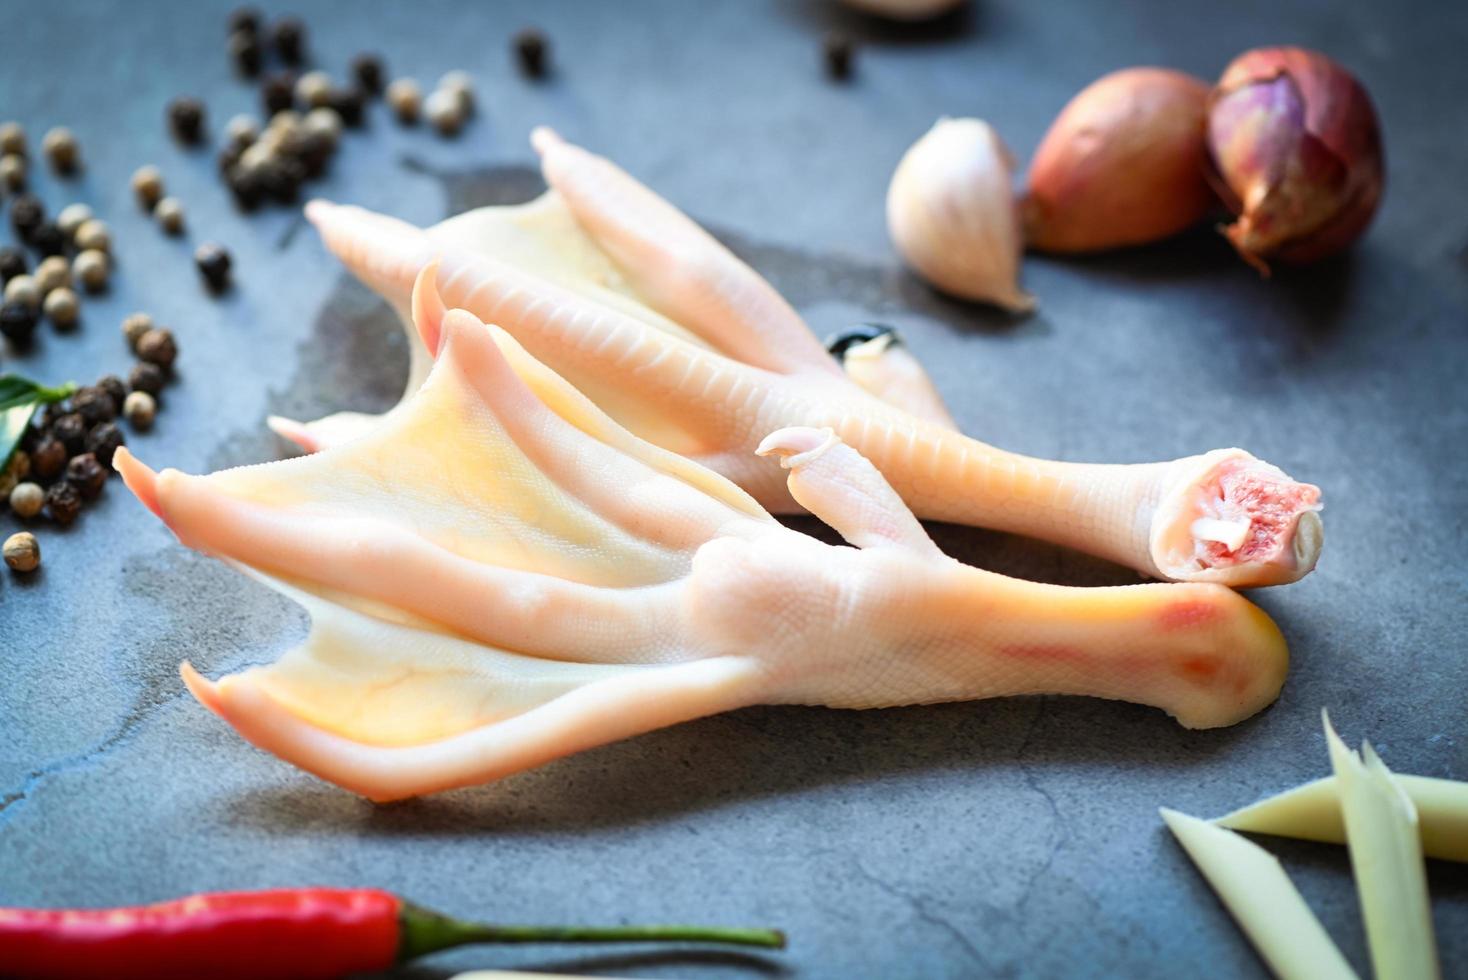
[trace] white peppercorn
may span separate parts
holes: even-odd
[[[99,219],[94,218],[85,222],[78,228],[74,237],[74,245],[81,250],[94,249],[110,253],[111,238],[109,228]]]
[[[175,197],[165,197],[157,203],[154,209],[154,215],[163,231],[170,235],[177,235],[183,232],[184,226],[184,213],[182,203]]]
[[[110,271],[110,262],[106,253],[93,249],[81,251],[72,261],[72,275],[88,292],[98,292],[106,286]]]
[[[3,545],[3,560],[16,573],[27,573],[35,570],[40,564],[41,556],[39,544],[34,535],[28,532],[18,532],[7,538]]]
[[[8,153],[0,157],[0,183],[13,192],[23,190],[26,185],[27,168],[25,158],[18,154]]]
[[[294,91],[296,102],[307,107],[317,107],[327,105],[331,97],[332,83],[330,77],[325,71],[314,70],[305,73],[297,80]]]
[[[21,482],[12,489],[9,496],[9,505],[12,511],[19,517],[23,519],[31,519],[39,514],[44,505],[45,496],[44,491],[38,484],[31,482]]]
[[[139,167],[133,174],[130,181],[132,189],[143,209],[150,211],[165,194],[163,175],[157,166],[149,164]]]
[[[136,312],[123,319],[121,328],[122,333],[129,348],[135,350],[141,337],[154,328],[154,322],[151,316],[144,312]]]
[[[475,107],[472,76],[464,70],[455,70],[447,73],[439,80],[437,89],[452,93],[457,101],[463,116],[467,117],[473,114]]]
[[[67,205],[57,215],[56,224],[68,241],[73,239],[77,230],[87,221],[93,219],[93,211],[87,204],[77,202]]]
[[[139,431],[148,431],[154,423],[156,412],[156,402],[153,396],[146,391],[136,390],[129,393],[123,402],[123,414],[130,426]]]
[[[41,293],[34,278],[26,273],[14,276],[6,285],[4,292],[4,300],[8,303],[14,302],[22,304],[32,310],[40,309]]]
[[[399,78],[390,83],[386,91],[386,99],[389,106],[401,123],[410,124],[416,122],[420,113],[422,102],[421,90],[417,82],[410,78]]]
[[[11,121],[0,125],[0,154],[11,154],[25,157],[27,150],[25,132],[19,123]]]
[[[47,294],[43,302],[43,313],[57,328],[67,329],[75,325],[79,319],[80,303],[76,293],[67,287],[59,287]]]
[[[69,286],[71,282],[70,265],[63,256],[51,256],[44,259],[36,266],[33,276],[37,288],[44,298],[56,289]]]
[[[442,134],[448,136],[456,134],[461,128],[464,122],[464,115],[460,100],[454,92],[440,88],[429,95],[424,105],[425,114],[429,122]]]
[[[53,168],[60,173],[70,173],[77,169],[79,162],[79,144],[71,130],[64,127],[54,127],[44,135],[41,149]]]
[[[230,142],[240,146],[247,146],[259,138],[260,128],[258,121],[251,115],[242,113],[231,118],[226,126],[226,137]]]
[[[303,120],[303,128],[307,135],[316,136],[328,141],[328,145],[335,147],[340,137],[343,127],[341,116],[331,107],[317,107],[307,113]]]

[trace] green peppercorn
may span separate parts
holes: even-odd
[[[26,185],[27,172],[26,159],[18,154],[6,154],[0,157],[0,183],[13,192],[18,192],[24,189]]]
[[[80,161],[79,143],[69,129],[62,127],[55,127],[45,134],[42,144],[42,150],[54,170],[62,174],[70,174],[79,169]]]
[[[34,277],[26,274],[13,276],[7,283],[4,292],[4,301],[8,303],[18,303],[33,311],[39,310],[42,295]]]
[[[46,510],[54,522],[63,527],[68,526],[74,522],[82,507],[82,498],[79,490],[66,480],[58,480],[46,490]]]
[[[129,376],[129,386],[134,391],[142,391],[156,398],[162,391],[166,378],[165,374],[162,369],[155,364],[147,362],[139,362],[132,367]]]
[[[99,378],[94,387],[106,393],[112,399],[114,406],[121,406],[128,392],[126,385],[118,376],[109,374]]]
[[[79,388],[70,398],[73,410],[80,415],[89,426],[113,420],[117,416],[118,406],[110,394],[97,385]]]
[[[166,197],[159,201],[154,210],[154,215],[163,231],[167,234],[175,236],[181,234],[184,229],[184,213],[182,204],[178,199],[171,197]]]
[[[21,482],[12,489],[9,496],[9,505],[12,511],[19,517],[23,519],[30,519],[39,514],[44,505],[45,497],[43,488],[34,482]]]
[[[73,260],[71,270],[74,278],[89,292],[99,292],[106,287],[110,271],[110,261],[106,253],[93,249],[80,251]]]
[[[27,274],[28,266],[24,252],[20,249],[13,246],[0,246],[0,282],[7,284],[15,278]]]
[[[105,486],[108,475],[107,471],[94,454],[85,452],[73,457],[67,464],[65,481],[75,487],[84,501],[91,501],[100,494]]]
[[[40,564],[41,556],[39,544],[34,535],[28,532],[18,532],[7,538],[3,545],[3,557],[6,564],[16,573],[28,573],[34,571]]]
[[[146,211],[151,211],[165,193],[165,188],[162,173],[157,166],[149,164],[139,167],[130,177],[130,185],[141,207]]]
[[[68,456],[65,446],[52,433],[44,433],[37,439],[30,452],[32,472],[41,480],[49,482],[59,476],[65,467]]]
[[[138,342],[143,335],[154,328],[154,321],[149,314],[142,312],[132,313],[122,321],[121,331],[129,348],[136,350]]]
[[[194,145],[202,140],[204,130],[205,110],[203,103],[198,99],[184,96],[176,98],[169,103],[166,114],[170,130],[177,140],[188,145]]]
[[[129,424],[138,431],[147,431],[153,426],[156,414],[156,402],[152,395],[145,391],[139,390],[129,393],[123,403],[123,414]]]
[[[57,226],[68,241],[72,240],[80,226],[94,217],[92,210],[87,204],[77,202],[67,205],[58,214],[56,220]]]
[[[88,433],[84,448],[105,468],[111,468],[116,450],[123,445],[125,441],[121,430],[112,420],[96,424]]]
[[[0,125],[0,154],[25,156],[27,152],[25,133],[20,124],[12,121]]]
[[[69,286],[71,282],[71,272],[69,263],[61,256],[50,256],[39,262],[33,276],[37,288],[43,297],[60,288]]]
[[[229,254],[222,246],[211,242],[206,242],[197,248],[194,255],[195,262],[208,287],[213,291],[221,291],[229,284],[232,264]]]
[[[80,250],[94,249],[105,252],[110,252],[111,240],[110,232],[106,224],[98,219],[94,218],[83,223],[77,230],[74,237],[75,247]]]
[[[417,122],[422,106],[422,94],[418,83],[410,78],[398,78],[388,85],[386,99],[390,109],[401,123],[411,125]]]
[[[24,348],[32,341],[37,323],[37,314],[34,308],[23,302],[15,300],[6,300],[0,307],[0,334],[14,346]]]
[[[177,356],[177,346],[173,334],[165,328],[155,328],[142,335],[139,339],[136,350],[138,357],[143,361],[155,364],[166,371],[171,367]]]
[[[65,330],[74,327],[79,320],[80,302],[75,292],[68,287],[60,287],[49,292],[43,301],[43,314],[59,329]]]

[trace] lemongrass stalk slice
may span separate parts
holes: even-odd
[[[1348,748],[1332,728],[1326,711],[1321,713],[1337,781],[1347,842],[1376,977],[1397,980],[1436,980],[1440,977],[1417,816],[1413,802],[1367,742],[1360,755]]]
[[[1235,830],[1275,835],[1344,845],[1346,838],[1336,777],[1328,776],[1279,793],[1215,819],[1213,823]],[[1468,863],[1468,782],[1393,773],[1394,778],[1417,808],[1423,853],[1430,857]]]
[[[1262,848],[1234,832],[1177,811],[1160,808],[1163,819],[1276,976],[1284,980],[1352,980],[1357,976],[1276,859]]]

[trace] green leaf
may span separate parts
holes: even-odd
[[[0,375],[0,472],[7,466],[20,443],[35,412],[41,406],[64,400],[76,390],[76,383],[70,382],[50,388],[15,374]]]

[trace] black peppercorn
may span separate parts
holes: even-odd
[[[97,381],[95,387],[104,392],[113,400],[114,404],[120,407],[128,394],[128,388],[122,380],[115,375],[105,375]]]
[[[237,206],[244,211],[252,211],[262,202],[264,190],[258,173],[237,167],[226,176],[227,185]]]
[[[221,245],[210,242],[201,245],[196,249],[194,257],[197,266],[207,285],[214,291],[222,290],[229,284],[232,261],[229,254]]]
[[[52,434],[42,433],[30,450],[32,475],[43,481],[51,481],[61,474],[65,467],[68,457],[65,446]]]
[[[50,433],[63,444],[69,456],[74,456],[82,451],[88,426],[80,414],[73,412],[59,416],[51,425]]]
[[[110,394],[99,387],[84,387],[78,389],[71,397],[72,410],[81,415],[85,422],[90,425],[110,421],[116,417],[119,407]]]
[[[78,490],[65,480],[59,480],[51,485],[46,493],[46,510],[54,522],[63,527],[72,524],[82,508],[82,498]]]
[[[90,451],[73,457],[67,464],[65,482],[75,486],[83,500],[89,501],[95,499],[105,486],[108,475],[107,470]]]
[[[227,44],[227,50],[230,58],[239,73],[249,79],[257,76],[263,65],[263,50],[258,38],[254,33],[238,30],[230,34]]]
[[[352,73],[361,88],[366,92],[375,96],[381,94],[384,86],[384,71],[383,64],[379,56],[371,53],[361,53],[354,57],[351,64]]]
[[[66,237],[54,221],[43,221],[31,231],[30,244],[42,257],[46,257],[62,255],[65,251]]]
[[[838,80],[850,79],[853,70],[854,48],[853,42],[846,36],[837,32],[833,32],[826,35],[823,42],[823,53],[827,74],[832,78]]]
[[[513,44],[518,64],[522,73],[530,78],[542,78],[547,74],[549,45],[548,40],[542,32],[534,28],[524,28],[514,36]]]
[[[12,246],[2,246],[0,250],[0,283],[8,283],[14,276],[25,274],[28,270],[28,264],[24,253],[19,249]]]
[[[129,386],[132,391],[142,391],[156,397],[161,393],[166,379],[165,372],[155,364],[144,362],[138,362],[131,370],[129,377]]]
[[[298,18],[286,16],[279,19],[272,25],[271,34],[273,45],[285,63],[292,65],[299,65],[304,58],[305,40],[305,26]]]
[[[261,95],[266,117],[271,117],[277,113],[291,108],[294,100],[295,77],[293,72],[283,71],[272,74],[266,78],[261,87]]]
[[[231,33],[241,32],[251,34],[258,34],[262,19],[259,9],[248,6],[242,6],[232,11],[228,18],[228,28]]]
[[[125,441],[122,432],[114,422],[108,421],[94,426],[87,435],[84,447],[88,453],[92,454],[103,467],[110,468],[116,451]]]
[[[167,371],[175,361],[177,354],[177,346],[171,331],[161,328],[155,328],[144,333],[139,339],[136,350],[138,357],[143,361],[155,364]]]
[[[17,347],[26,347],[33,338],[38,320],[37,311],[25,302],[17,299],[0,304],[0,335]]]
[[[361,126],[364,122],[365,94],[359,88],[333,88],[329,94],[328,105],[337,112],[346,126],[354,128]]]
[[[196,144],[202,140],[205,110],[202,103],[197,99],[189,97],[180,97],[171,101],[166,112],[170,128],[175,138],[186,144]]]
[[[306,165],[300,160],[293,156],[278,158],[262,170],[261,177],[266,194],[278,203],[287,204],[296,200],[299,188],[306,179],[308,174]]]
[[[23,241],[28,242],[34,230],[44,222],[45,218],[44,208],[40,200],[31,194],[20,194],[13,199],[10,209],[10,219],[17,236]]]
[[[226,176],[238,163],[246,147],[236,142],[227,143],[219,152],[216,159],[219,173]]]

